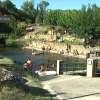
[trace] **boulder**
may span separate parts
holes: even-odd
[[[1,70],[0,68],[1,78],[2,82],[4,80],[16,80],[23,81],[23,77],[17,73],[14,73],[10,71],[8,71],[4,68],[2,68]]]

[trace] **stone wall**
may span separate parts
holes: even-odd
[[[33,48],[42,48],[43,46],[48,47],[50,46],[52,50],[55,50],[55,48],[58,52],[62,50],[66,51],[67,47],[67,45],[58,43],[46,42],[34,41],[32,42]],[[85,54],[90,52],[90,48],[85,48],[84,46],[76,45],[70,45],[71,49],[71,52],[74,52],[72,51],[77,49],[80,55],[81,54]]]

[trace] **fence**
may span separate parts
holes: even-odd
[[[95,70],[94,68],[95,72],[94,71],[95,75],[96,76],[100,76],[100,60],[99,58],[96,62],[95,60]]]
[[[63,73],[70,74],[74,74],[72,75],[77,74],[86,75],[87,62],[62,62],[60,66],[61,66],[60,69],[60,74],[65,74]]]

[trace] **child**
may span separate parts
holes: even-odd
[[[49,71],[49,66],[47,66],[46,69],[46,71]]]

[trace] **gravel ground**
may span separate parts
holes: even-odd
[[[44,84],[44,88],[46,85],[46,89],[50,90],[52,93],[57,95],[58,97],[59,95],[60,100],[64,99],[66,100],[70,99],[77,100],[100,100],[100,79],[99,77],[93,78],[89,78],[81,76],[77,76],[65,75],[58,76],[50,75],[52,76],[47,76],[43,75],[45,76],[39,76],[39,80],[43,83],[41,84]]]

